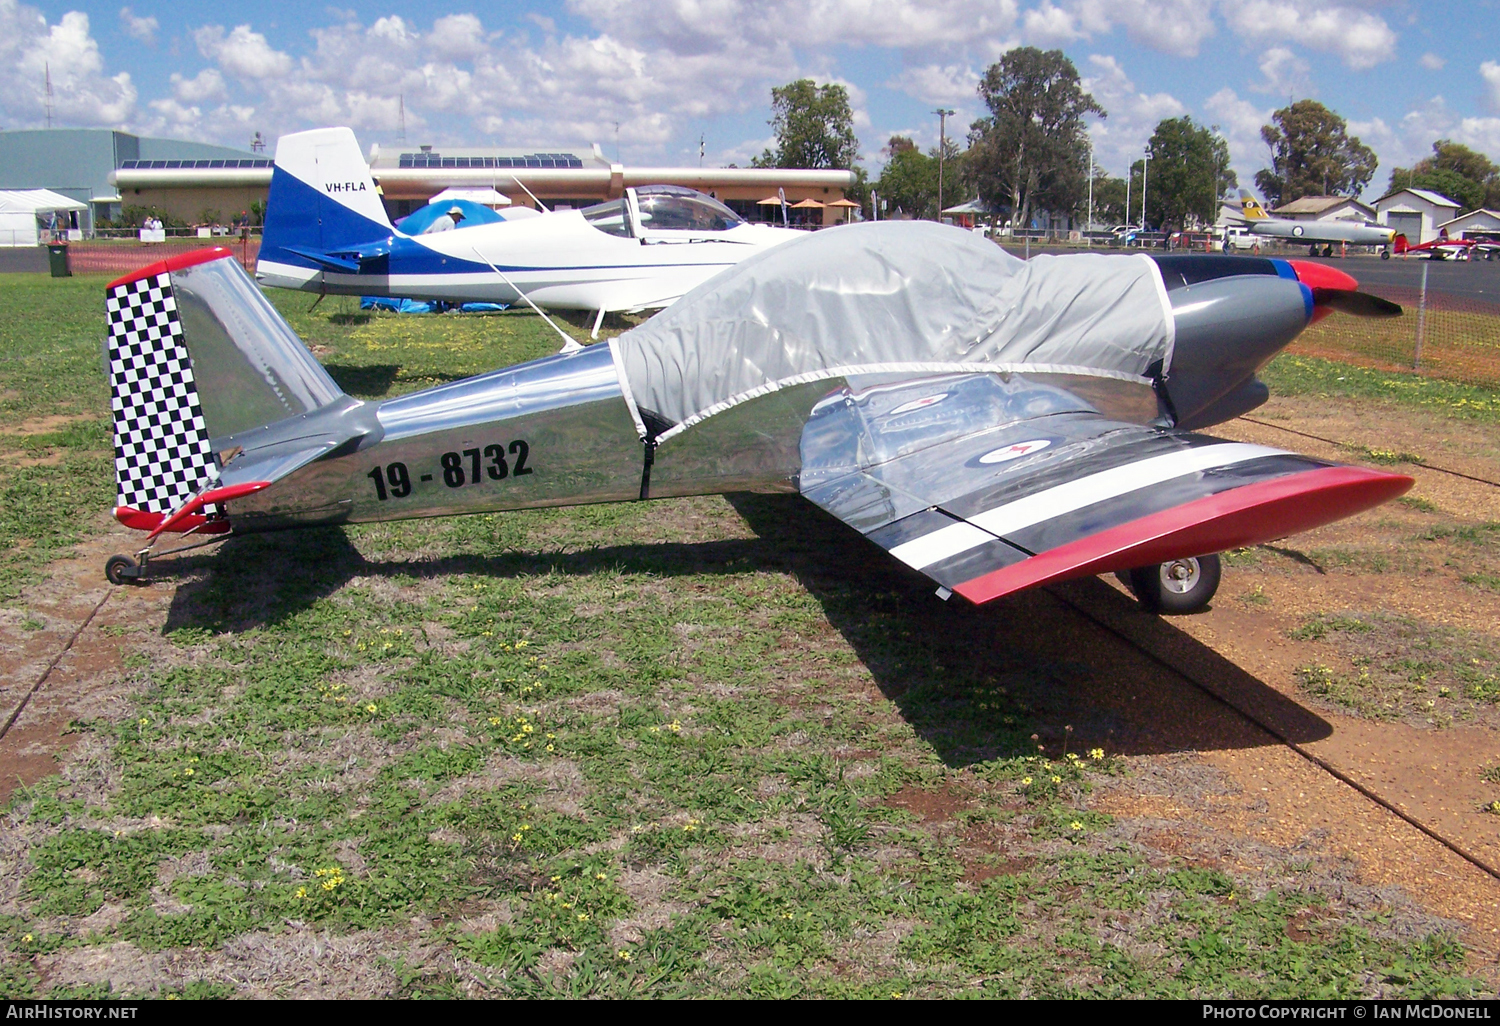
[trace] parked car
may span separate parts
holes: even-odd
[[[1251,233],[1247,227],[1241,226],[1229,226],[1222,230],[1222,248],[1225,252],[1248,251],[1259,253],[1261,238]]]

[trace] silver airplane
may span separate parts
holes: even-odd
[[[1389,247],[1393,243],[1396,231],[1384,225],[1335,221],[1302,221],[1270,217],[1258,201],[1245,190],[1241,190],[1241,217],[1249,231],[1255,235],[1277,240],[1293,245],[1309,245],[1311,255],[1317,256],[1318,246],[1324,246],[1324,256],[1332,256],[1332,246],[1341,244]],[[1382,256],[1389,259],[1389,248]]]
[[[1295,261],[1213,256],[1045,256],[1025,263],[967,232],[926,222],[890,222],[831,229],[757,255],[710,280],[643,325],[605,342],[383,401],[361,401],[342,392],[224,248],[169,258],[108,285],[107,298],[119,522],[149,533],[141,550],[107,561],[110,582],[141,581],[166,534],[203,535],[170,552],[245,533],[321,525],[752,490],[798,492],[952,594],[978,604],[1049,581],[1120,571],[1147,608],[1177,613],[1202,609],[1218,587],[1220,551],[1272,540],[1350,515],[1406,492],[1413,479],[1196,433],[1260,405],[1269,395],[1256,372],[1316,317],[1335,309],[1377,317],[1401,313],[1335,269]]]

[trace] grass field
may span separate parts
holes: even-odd
[[[79,739],[62,773],[15,792],[0,856],[0,992],[9,997],[143,995],[658,996],[1431,996],[1475,993],[1462,948],[1439,924],[1299,853],[1260,848],[1224,869],[1154,849],[1094,804],[1134,771],[1106,737],[1035,738],[1055,682],[1112,672],[1030,650],[989,613],[953,610],[795,496],[732,496],[309,531],[232,540],[216,553],[181,560],[164,626],[115,620],[123,712],[75,724]],[[6,602],[24,616],[26,595],[80,536],[106,529],[112,494],[105,391],[99,369],[103,280],[0,278],[0,541],[8,553]],[[351,303],[276,292],[272,297],[348,392],[378,398],[556,351],[556,338],[530,314],[418,317],[359,314]],[[1306,359],[1281,360],[1270,375],[1276,389],[1371,396],[1490,421],[1500,415],[1494,394]],[[114,960],[113,984],[77,982],[88,958]],[[1040,623],[1047,607],[1040,598],[1004,613]]]

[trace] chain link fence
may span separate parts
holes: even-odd
[[[1360,318],[1334,314],[1309,327],[1287,351],[1295,354],[1327,358],[1379,370],[1412,372],[1469,385],[1500,390],[1500,293],[1492,300],[1472,290],[1453,292],[1434,287],[1425,261],[1415,285],[1362,284],[1362,290],[1400,304],[1404,309],[1403,317],[1384,319]]]
[[[134,240],[88,240],[69,244],[69,266],[73,274],[99,274],[122,275],[141,267],[179,254],[217,246],[227,247],[253,275],[261,241],[259,236],[247,237],[227,236],[218,238],[172,237],[161,243],[144,243]]]

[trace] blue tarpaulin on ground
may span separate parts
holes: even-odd
[[[498,312],[507,309],[507,305],[487,302],[474,302],[455,304],[438,301],[421,301],[401,298],[361,296],[360,308],[365,310],[372,309],[381,309],[399,313],[418,314],[440,312],[455,309],[465,313]]]

